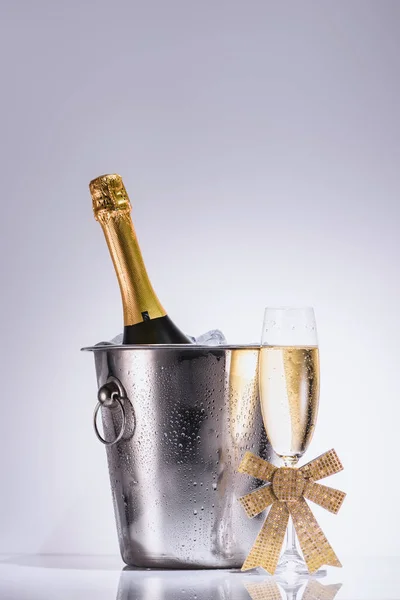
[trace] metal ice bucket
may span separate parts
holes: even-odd
[[[259,403],[257,370],[259,348],[255,346],[221,346],[215,347],[191,345],[151,346],[117,346],[102,344],[86,349],[94,352],[99,391],[95,419],[101,410],[105,440],[95,424],[97,436],[107,443],[107,455],[120,548],[123,561],[130,566],[164,568],[236,568],[241,566],[260,528],[260,517],[249,520],[237,499],[255,489],[257,481],[236,471],[246,449],[270,460],[272,454],[263,429]]]

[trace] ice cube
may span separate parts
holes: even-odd
[[[110,343],[116,345],[122,345],[123,341],[123,333],[119,334],[110,340]]]
[[[216,346],[223,345],[227,343],[226,339],[223,333],[219,330],[211,330],[195,338],[195,343],[199,345]]]
[[[99,342],[94,346],[116,345],[122,345],[123,335],[122,333],[116,336],[109,341],[103,341]]]

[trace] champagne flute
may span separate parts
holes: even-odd
[[[315,317],[313,309],[309,307],[303,308],[265,308],[260,354],[259,375],[261,407],[264,425],[270,442],[275,452],[281,459],[285,467],[294,467],[309,446],[314,432],[318,412],[319,396],[319,355]],[[307,567],[296,546],[296,537],[291,518],[289,518],[286,548],[278,563],[277,572],[289,569],[299,573],[307,572]]]

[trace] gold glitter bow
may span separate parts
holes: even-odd
[[[340,491],[314,482],[341,471],[343,467],[335,451],[332,449],[300,468],[286,467],[278,468],[250,452],[246,452],[238,471],[270,483],[239,499],[246,512],[247,516],[251,518],[259,514],[272,504],[270,510],[253,546],[242,567],[243,571],[258,567],[262,567],[272,574],[275,572],[290,514],[309,572],[313,573],[324,564],[338,567],[342,566],[312,513],[305,499],[310,500],[335,514],[339,511],[346,494]]]

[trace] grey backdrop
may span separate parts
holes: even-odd
[[[97,392],[92,357],[79,353],[79,347],[112,337],[122,329],[122,317],[118,287],[99,225],[93,220],[88,180],[105,172],[121,173],[133,202],[133,216],[151,280],[172,318],[186,331],[195,335],[214,327],[222,328],[230,342],[259,341],[264,305],[315,305],[320,338],[322,383],[319,423],[307,459],[335,446],[346,467],[331,483],[349,493],[341,512],[337,517],[314,510],[338,554],[387,555],[400,553],[397,511],[400,499],[397,477],[399,426],[399,314],[400,2],[395,0],[283,1],[62,2],[29,1],[1,3],[0,51],[2,90],[0,99],[2,192],[1,209],[1,360],[2,368],[0,438],[0,553],[118,553],[104,450],[95,438],[90,422]]]

